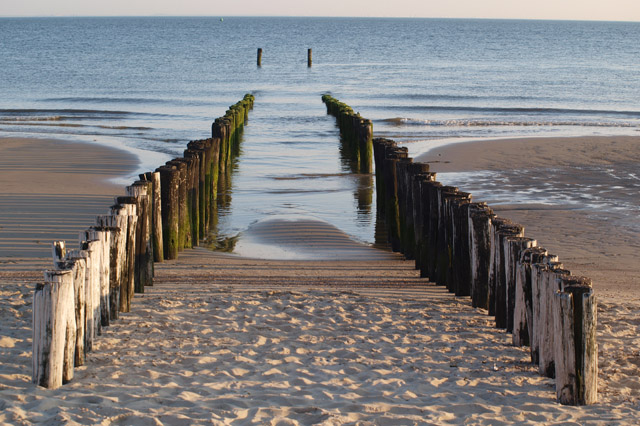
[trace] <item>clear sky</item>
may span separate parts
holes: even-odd
[[[495,18],[594,20],[617,20],[640,21],[640,0],[247,0],[233,1],[211,0],[29,0],[1,0],[0,5],[0,16],[122,16],[171,15],[176,16],[193,15],[216,16],[300,16],[429,17]]]

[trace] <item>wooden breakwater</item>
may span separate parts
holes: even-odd
[[[326,93],[322,96],[322,100],[326,105],[327,109],[327,113],[335,117],[340,131],[342,149],[344,156],[350,160],[352,167],[352,171],[356,173],[371,173],[373,170],[373,147],[372,143],[373,133],[373,127],[371,121],[361,117],[359,113],[355,113],[347,104],[341,102]]]
[[[97,217],[95,226],[80,232],[80,249],[68,250],[64,241],[54,242],[52,249],[54,268],[44,272],[44,282],[36,286],[33,302],[33,382],[43,387],[54,389],[71,380],[75,366],[82,366],[95,340],[111,322],[117,320],[120,312],[129,312],[134,293],[144,293],[144,287],[153,285],[153,263],[176,258],[183,248],[196,246],[208,233],[216,222],[218,194],[226,189],[234,156],[238,151],[239,137],[254,102],[253,95],[246,95],[243,99],[229,108],[223,117],[216,119],[212,125],[212,138],[189,142],[183,156],[170,161],[153,172],[141,174],[140,179],[126,188],[126,196],[117,197],[107,214]]]
[[[459,296],[471,296],[472,306],[486,309],[488,314],[495,317],[496,326],[511,333],[514,345],[530,347],[532,362],[538,366],[540,374],[555,378],[558,402],[578,406],[597,402],[596,300],[589,278],[572,276],[554,255],[538,245],[537,241],[524,236],[524,227],[496,215],[485,203],[472,201],[471,194],[437,183],[435,173],[430,173],[428,164],[413,162],[406,149],[387,139],[373,139],[376,173],[377,206],[386,223],[392,249],[414,260],[421,274]]]

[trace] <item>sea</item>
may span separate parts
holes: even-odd
[[[415,156],[441,145],[463,141],[534,136],[640,135],[640,23],[513,20],[249,17],[76,17],[68,18],[0,18],[0,137],[56,138],[101,144],[129,151],[140,158],[140,172],[152,170],[173,157],[181,156],[188,141],[210,137],[211,122],[246,93],[255,94],[255,106],[245,130],[233,171],[229,202],[220,208],[216,237],[220,239],[235,238],[257,222],[278,218],[304,218],[328,222],[361,243],[374,244],[376,218],[372,176],[352,174],[339,149],[339,133],[333,117],[327,115],[320,96],[328,92],[373,122],[375,136],[395,139]],[[551,204],[574,203],[580,192],[568,190],[559,197],[553,191],[501,194],[510,199]],[[598,208],[616,208],[616,200],[603,197]],[[473,182],[473,175],[457,176],[450,184]],[[257,48],[264,49],[260,68],[256,62]],[[313,66],[307,64],[307,51],[312,48]],[[627,207],[637,218],[638,202]],[[133,176],[122,179],[123,184],[133,181]]]

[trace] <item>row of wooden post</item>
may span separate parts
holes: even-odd
[[[326,105],[328,114],[332,115],[336,118],[339,129],[344,150],[354,166],[354,172],[359,173],[371,173],[373,170],[373,147],[372,143],[373,133],[373,127],[371,121],[361,117],[359,113],[354,113],[353,109],[346,104],[341,102],[326,93],[322,96],[322,100]]]
[[[84,364],[86,353],[92,350],[94,339],[122,312],[130,312],[133,293],[143,293],[145,286],[153,285],[154,263],[176,258],[181,249],[195,246],[207,233],[214,220],[215,204],[222,174],[231,169],[230,162],[242,128],[255,99],[252,95],[246,95],[242,100],[229,108],[223,117],[216,119],[212,126],[212,138],[189,143],[183,157],[172,160],[155,171],[140,175],[140,179],[126,188],[126,196],[118,197],[107,215],[97,216],[96,225],[80,233],[80,249],[67,251],[64,241],[53,242],[54,269],[44,272],[44,282],[36,286],[33,303],[33,382],[43,387],[54,389],[73,379],[73,368]]]
[[[262,66],[262,59],[263,49],[258,47],[257,52],[257,66],[260,67]],[[310,47],[307,51],[307,64],[309,68],[312,67],[312,50]]]
[[[414,259],[422,275],[447,288],[458,296],[471,296],[472,306],[486,309],[489,315],[495,316],[496,326],[512,334],[514,345],[530,346],[532,362],[538,365],[541,374],[556,378],[557,399],[563,404],[580,405],[596,403],[597,397],[596,301],[589,278],[571,276],[555,256],[538,246],[536,240],[524,237],[524,227],[496,215],[484,202],[472,202],[472,195],[436,181],[435,173],[430,173],[428,164],[413,162],[406,149],[387,139],[373,139],[376,173],[377,206],[387,225],[389,241],[394,251],[402,252],[408,259]]]

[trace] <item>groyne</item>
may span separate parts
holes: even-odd
[[[327,113],[335,117],[340,131],[341,149],[345,155],[351,162],[351,168],[354,173],[371,173],[373,170],[373,147],[372,143],[373,133],[373,127],[371,121],[361,117],[359,113],[355,113],[352,108],[334,98],[328,94],[322,95],[322,100],[326,105],[327,109]]]
[[[454,187],[441,184],[429,170],[428,164],[412,162],[405,147],[399,147],[392,139],[373,139],[376,173],[376,190],[378,211],[387,225],[389,241],[393,250],[413,259],[421,274],[459,296],[469,296],[474,307],[486,309],[488,315],[495,317],[496,327],[504,329],[511,334],[514,345],[530,347],[531,359],[543,376],[555,377],[557,398],[562,404],[577,405],[594,404],[597,400],[596,301],[590,279],[571,275],[555,255],[549,253],[534,239],[525,237],[523,226],[496,215],[486,203],[472,201],[472,195]]]
[[[209,233],[216,222],[218,195],[225,190],[234,156],[237,152],[240,135],[255,98],[247,93],[243,99],[230,107],[223,116],[212,122],[211,138],[189,142],[183,156],[172,160],[152,172],[141,174],[139,180],[126,187],[126,196],[117,197],[107,214],[96,217],[96,225],[79,233],[79,249],[68,250],[63,240],[52,244],[53,268],[44,272],[44,282],[37,285],[33,300],[33,382],[41,386],[54,389],[73,379],[74,367],[84,365],[87,352],[91,351],[94,341],[111,322],[117,320],[120,312],[130,312],[132,299],[136,293],[143,293],[145,287],[153,285],[154,263],[176,258],[183,249],[195,246]]]

